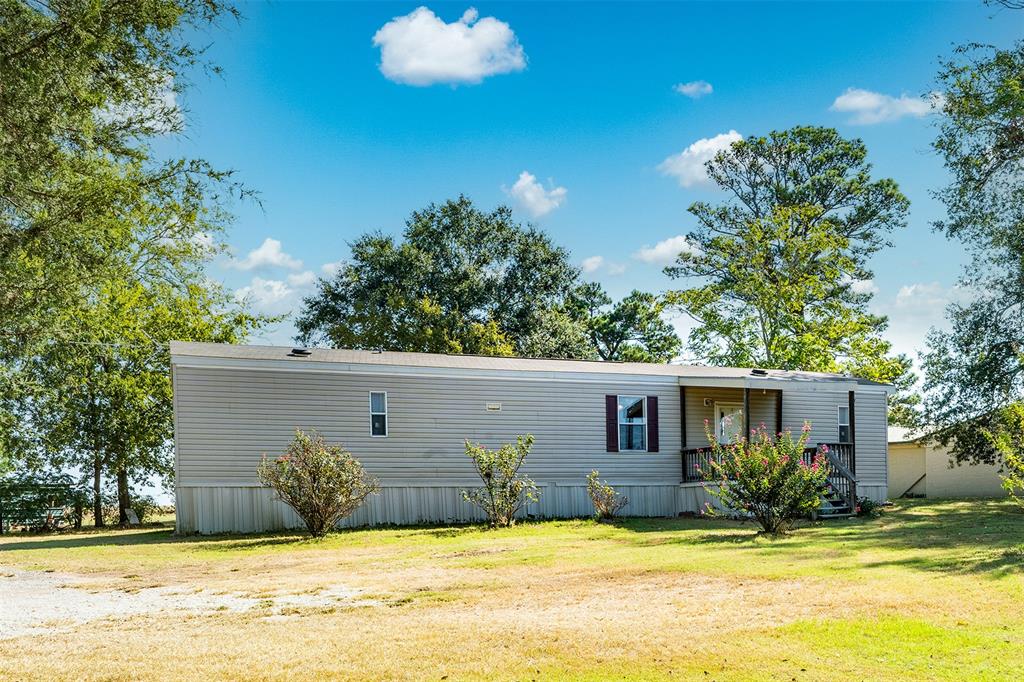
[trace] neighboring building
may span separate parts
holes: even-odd
[[[585,477],[593,468],[629,498],[626,515],[669,516],[702,510],[707,499],[694,465],[707,459],[704,423],[708,419],[722,439],[749,427],[799,431],[805,421],[811,422],[810,444],[832,443],[832,455],[850,472],[837,489],[856,478],[856,494],[881,501],[887,494],[886,399],[890,386],[840,375],[695,366],[531,359],[318,349],[296,353],[289,348],[175,342],[171,344],[175,421],[177,527],[180,532],[259,531],[300,525],[297,517],[256,481],[256,469],[262,455],[274,456],[284,451],[296,428],[319,430],[329,442],[344,444],[381,483],[382,489],[347,521],[350,525],[464,521],[479,518],[477,511],[462,499],[461,490],[480,484],[464,451],[465,438],[495,447],[529,431],[537,440],[523,470],[541,486],[541,500],[527,511],[545,517],[586,516],[593,512],[585,490]]]
[[[997,497],[1005,495],[1001,482],[998,466],[986,464],[966,464],[958,465],[952,462],[948,448],[920,434],[901,427],[890,427],[888,431],[889,451],[888,489],[890,500],[905,496],[937,498]]]

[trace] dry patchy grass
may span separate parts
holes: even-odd
[[[629,519],[612,526],[585,521],[544,522],[493,532],[474,527],[381,529],[341,532],[319,543],[294,534],[177,538],[164,528],[0,540],[0,570],[49,570],[72,575],[93,590],[191,589],[257,600],[254,608],[143,614],[75,625],[67,632],[0,641],[0,675],[20,679],[318,678],[381,679],[842,679],[1017,679],[1024,654],[1024,518],[1004,503],[904,503],[881,518],[814,525],[776,542],[755,537],[751,527],[721,521]],[[341,589],[361,595],[355,600],[318,598]]]

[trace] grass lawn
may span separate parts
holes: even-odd
[[[629,519],[610,526],[587,521],[552,521],[489,532],[476,527],[383,529],[340,532],[319,543],[296,535],[175,537],[168,528],[0,538],[0,588],[28,570],[84,577],[80,587],[103,593],[137,594],[158,589],[256,600],[250,608],[138,613],[81,623],[54,623],[51,632],[0,640],[0,677],[19,679],[315,678],[331,676],[356,679],[509,679],[906,680],[1021,679],[1024,656],[1024,516],[1002,501],[965,502],[903,501],[879,518],[839,521],[807,527],[782,540],[759,539],[750,525],[695,519]],[[356,596],[321,598],[343,589]]]

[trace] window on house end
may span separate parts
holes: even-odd
[[[618,425],[619,451],[645,451],[647,447],[646,398],[642,396],[618,396]]]
[[[387,396],[386,392],[370,392],[370,436],[381,437],[387,436],[388,429],[387,416]]]
[[[848,406],[838,406],[838,426],[839,442],[843,443],[847,443],[851,442],[851,432]]]

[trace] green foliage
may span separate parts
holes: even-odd
[[[595,515],[598,520],[612,520],[620,510],[628,505],[628,499],[620,494],[607,482],[600,480],[598,471],[594,470],[587,476],[587,491],[595,510]]]
[[[147,495],[136,496],[132,499],[131,508],[135,513],[140,523],[145,523],[148,517],[150,519],[160,511],[160,507],[152,497]]]
[[[491,527],[509,527],[515,524],[517,514],[524,504],[539,501],[538,487],[528,476],[519,474],[519,470],[527,457],[534,443],[532,433],[517,437],[515,444],[506,444],[496,450],[491,450],[480,444],[474,444],[467,440],[465,444],[466,455],[471,458],[483,483],[483,487],[463,491],[464,499],[478,507],[484,512]]]
[[[342,520],[358,509],[368,496],[379,491],[377,480],[366,474],[363,468],[350,452],[337,445],[328,445],[319,433],[308,434],[296,429],[295,437],[284,455],[271,459],[264,456],[257,471],[260,482],[272,488],[280,499],[291,507],[304,522],[311,535],[317,538],[323,537]]]
[[[905,225],[909,204],[892,179],[873,179],[865,145],[859,140],[847,140],[829,128],[799,127],[739,141],[707,163],[708,176],[730,197],[718,206],[699,201],[689,208],[699,226],[687,236],[689,246],[666,271],[671,277],[693,280],[693,286],[670,293],[668,300],[698,322],[688,340],[689,352],[708,364],[848,373],[898,385],[904,401],[915,401],[908,393],[913,381],[910,358],[892,355],[890,345],[882,336],[888,320],[867,311],[872,294],[858,284],[872,279],[867,259],[888,244],[888,233]]]
[[[308,299],[296,323],[301,341],[341,347],[410,351],[496,355],[521,354],[539,322],[560,323],[547,312],[563,303],[575,284],[577,273],[568,261],[568,254],[539,230],[517,224],[507,206],[488,212],[479,211],[466,196],[412,213],[400,241],[379,233],[363,235],[351,245],[351,257],[331,280],[321,280],[318,293]],[[561,348],[545,348],[545,354],[561,355]],[[532,348],[541,346],[541,339],[532,337]],[[564,334],[550,334],[556,342]]]
[[[707,480],[706,490],[729,511],[749,514],[758,522],[764,533],[775,536],[787,532],[795,520],[815,512],[822,504],[822,493],[826,486],[829,469],[825,454],[818,452],[809,466],[802,458],[811,425],[806,423],[797,439],[787,430],[774,439],[764,427],[753,432],[750,439],[738,435],[733,443],[720,444],[706,421],[705,429],[712,451],[709,468],[701,472]]]
[[[1014,444],[1013,454],[1022,452],[1016,405],[1024,399],[1024,234],[1020,207],[1024,204],[1024,139],[1019,128],[1024,112],[1024,41],[1019,41],[1009,50],[970,44],[958,49],[954,59],[944,64],[938,79],[945,98],[939,135],[934,144],[951,175],[950,183],[937,194],[947,208],[947,218],[935,226],[949,237],[960,240],[972,257],[959,282],[964,299],[948,306],[949,331],[932,330],[928,338],[928,351],[922,356],[926,378],[925,422],[936,430],[939,441],[950,446],[956,461],[998,462],[1004,455],[995,443]]]
[[[610,361],[664,363],[670,361],[679,354],[682,344],[672,325],[662,317],[667,305],[663,299],[652,294],[634,290],[626,297],[614,305],[612,300],[598,283],[589,283],[581,286],[574,292],[571,306],[574,315],[586,330],[593,348],[600,359]]]
[[[153,161],[146,139],[182,131],[183,122],[173,97],[183,89],[182,73],[199,64],[199,51],[185,39],[186,32],[234,14],[233,8],[216,0],[150,0],[146,2],[31,2],[8,0],[0,4],[0,330],[0,360],[19,356],[38,337],[47,335],[51,316],[65,306],[81,303],[83,286],[90,287],[120,264],[113,255],[138,241],[138,225],[163,227],[171,238],[217,227],[217,206],[227,175],[198,160]]]
[[[206,262],[222,250],[230,196],[249,193],[231,182],[229,172],[217,170],[201,159],[156,158],[149,147],[153,137],[182,133],[184,121],[174,99],[186,87],[185,73],[206,65],[189,38],[236,10],[217,0],[148,0],[144,2],[8,2],[0,2],[0,469],[16,455],[18,467],[75,466],[93,471],[96,517],[102,519],[101,475],[105,470],[118,475],[121,514],[127,510],[127,477],[170,476],[170,378],[166,344],[170,339],[238,341],[262,320],[247,314],[203,273]]]
[[[867,517],[876,517],[881,515],[882,509],[882,505],[868,497],[859,497],[855,509],[856,516]]]
[[[666,304],[657,296],[636,291],[615,305],[598,284],[578,284],[578,271],[569,263],[568,254],[541,231],[517,224],[506,206],[487,213],[477,210],[467,197],[412,213],[400,242],[380,233],[364,235],[352,245],[352,257],[331,280],[320,280],[318,294],[307,298],[296,324],[301,342],[342,347],[441,353],[666,362],[677,355],[681,344],[671,325],[661,318]]]
[[[1001,465],[1002,486],[1012,500],[1024,509],[1024,403],[1016,403],[965,423],[957,424],[956,433],[967,440],[963,447],[957,448],[956,452],[983,453],[992,457],[992,463]],[[982,457],[975,453],[970,460],[975,461]],[[962,455],[959,460],[967,460]]]

